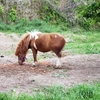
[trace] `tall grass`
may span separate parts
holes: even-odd
[[[60,27],[59,26],[51,25],[51,24],[41,20],[37,19],[36,19],[29,21],[24,18],[23,18],[19,20],[14,23],[10,24],[5,24],[4,22],[0,21],[0,31],[9,32],[14,32],[18,34],[20,33],[21,34],[25,33],[27,31],[38,30],[42,32],[61,32],[62,31]]]
[[[68,88],[60,86],[53,86],[47,87],[40,89],[41,90],[36,92],[36,93],[28,95],[28,94],[21,93],[17,94],[13,91],[11,91],[8,93],[0,93],[0,100],[100,100],[100,83],[95,83],[97,84],[85,85],[86,84],[70,87],[72,88]]]

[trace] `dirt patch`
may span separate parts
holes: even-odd
[[[0,92],[4,92],[3,91],[7,92],[11,90],[12,89],[16,91],[17,92],[22,92],[31,93],[38,89],[42,86],[58,85],[69,86],[77,84],[88,83],[95,81],[100,81],[100,56],[99,54],[89,55],[77,55],[71,56],[71,55],[63,57],[61,60],[62,62],[62,68],[60,69],[55,69],[55,65],[57,58],[52,53],[46,54],[39,54],[45,58],[45,55],[50,55],[50,57],[54,56],[51,58],[48,57],[47,58],[43,60],[39,60],[39,62],[37,66],[35,67],[31,67],[32,61],[33,60],[25,62],[24,65],[21,66],[17,64],[17,59],[14,55],[14,52],[15,46],[20,38],[15,35],[8,36],[6,36],[1,33],[0,34],[0,56]],[[27,55],[27,59],[33,58],[32,57],[31,52]],[[13,48],[12,46],[13,43]],[[3,41],[2,39],[3,37]],[[6,39],[6,43],[5,41]],[[9,50],[9,54],[8,52]]]

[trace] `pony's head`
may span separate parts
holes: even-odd
[[[29,48],[30,38],[30,34],[26,34],[19,42],[15,51],[15,55],[18,56],[18,62],[21,66],[25,60],[26,56],[26,54]]]
[[[21,55],[18,55],[18,62],[20,66],[21,64],[22,66],[23,62],[25,62],[26,57]]]

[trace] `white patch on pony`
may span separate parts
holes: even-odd
[[[32,66],[35,67],[35,63],[32,63]]]
[[[61,68],[61,58],[58,58],[56,64],[56,68]]]
[[[38,39],[38,35],[35,35],[35,40]]]
[[[42,33],[36,30],[30,32],[26,32],[30,34],[30,40],[35,37],[35,40],[39,38],[38,37],[37,34],[41,34]]]
[[[37,64],[37,62],[33,62],[35,63],[32,63],[32,67],[35,67]]]
[[[57,38],[57,35],[55,35],[55,38]]]
[[[37,49],[36,44],[34,41],[34,48]]]
[[[40,34],[42,33],[36,30],[33,31],[27,33],[31,34],[30,35],[30,40],[33,38],[35,38],[35,40],[38,39],[38,35],[36,34]],[[35,42],[34,43],[34,48],[37,49]]]

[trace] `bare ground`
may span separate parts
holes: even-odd
[[[14,53],[15,47],[19,39],[20,38],[16,35],[15,34],[5,35],[1,33],[0,34],[0,92],[7,92],[11,90],[12,89],[16,92],[20,92],[31,93],[39,89],[40,87],[45,86],[55,85],[70,86],[77,84],[89,83],[91,82],[100,81],[100,56],[99,54],[87,55],[73,55],[75,56],[70,55],[66,55],[66,52],[63,52],[65,56],[61,59],[62,63],[62,68],[60,69],[55,69],[55,65],[57,58],[51,52],[49,53],[44,54],[39,53],[38,56],[43,60],[39,60],[39,62],[37,66],[36,67],[32,67],[31,65],[32,61],[32,54],[30,51],[27,55],[27,61],[21,66],[17,64],[17,57],[14,56]],[[41,57],[42,55],[42,59]],[[43,59],[44,58],[46,59]]]

